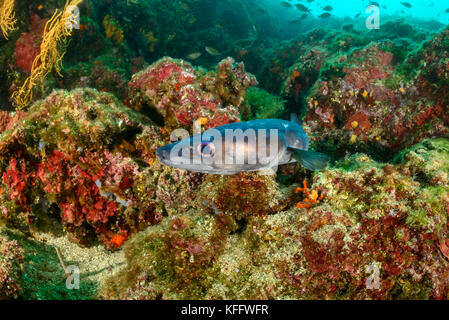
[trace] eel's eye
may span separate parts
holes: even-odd
[[[210,157],[214,156],[215,151],[215,147],[213,143],[211,142],[204,142],[198,145],[198,152],[201,156],[209,158]]]
[[[178,151],[178,157],[183,158],[190,158],[190,160],[193,156],[194,150],[191,146],[188,146],[184,147]]]

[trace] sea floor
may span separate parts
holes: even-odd
[[[16,240],[24,251],[25,259],[23,266],[23,291],[21,297],[27,299],[51,300],[56,299],[86,299],[95,298],[95,292],[102,284],[105,279],[113,275],[125,265],[124,251],[110,251],[100,244],[87,247],[82,247],[70,241],[67,234],[57,236],[53,234],[39,232],[29,236],[19,231],[3,228],[0,233],[5,235],[11,240]],[[58,247],[66,267],[74,266],[79,268],[79,288],[69,289],[66,284],[67,279],[57,254]],[[70,277],[69,282],[73,283]]]

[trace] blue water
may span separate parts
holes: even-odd
[[[430,27],[436,29],[442,25],[447,25],[449,21],[449,13],[445,11],[449,8],[449,1],[421,0],[397,1],[399,0],[380,0],[376,1],[362,0],[326,0],[309,2],[306,0],[297,0],[285,1],[293,5],[299,3],[307,7],[310,11],[309,16],[299,25],[291,25],[290,21],[300,18],[303,12],[295,8],[287,8],[280,3],[284,1],[275,0],[261,0],[257,4],[264,5],[267,10],[276,17],[286,30],[290,37],[291,30],[306,31],[318,26],[336,27],[342,23],[353,23],[355,28],[364,29],[366,25],[365,21],[370,15],[367,11],[367,7],[375,2],[379,5],[380,21],[380,28],[382,28],[382,24],[391,20],[400,18],[411,24],[431,24]],[[332,11],[327,11],[331,14],[330,18],[323,19],[318,17],[325,12],[322,8],[329,5],[333,7]],[[412,6],[409,8],[401,3],[407,3]]]
[[[430,20],[434,19],[445,24],[449,21],[449,13],[444,12],[449,8],[449,1],[419,0],[402,1],[394,0],[383,0],[374,1],[362,0],[358,1],[350,0],[330,0],[307,2],[306,0],[300,1],[288,1],[291,4],[300,3],[304,5],[310,9],[313,15],[317,16],[323,12],[322,8],[330,4],[334,9],[330,12],[336,16],[342,18],[353,17],[358,13],[363,13],[363,15],[367,16],[365,13],[366,9],[371,3],[376,2],[380,5],[381,14],[385,17],[393,15],[401,16],[405,18],[409,17],[414,18],[418,18]],[[281,1],[275,0],[265,0],[270,7],[277,12],[280,8],[282,12],[286,10],[284,8],[281,4]],[[409,3],[412,7],[408,8],[400,3]]]

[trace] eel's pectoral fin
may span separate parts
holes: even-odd
[[[329,160],[329,156],[325,154],[317,152],[309,151],[293,148],[289,148],[292,153],[292,157],[300,163],[305,168],[310,170],[315,171],[324,169],[327,165]]]

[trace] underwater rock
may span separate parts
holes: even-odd
[[[0,112],[0,222],[27,241],[17,243],[0,236],[0,298],[90,298],[98,287],[97,298],[115,299],[449,299],[449,140],[448,92],[449,88],[449,28],[431,36],[430,32],[442,27],[437,22],[408,19],[384,21],[380,30],[357,29],[364,17],[346,18],[316,19],[314,10],[290,22],[253,1],[98,1],[80,2],[80,25],[72,36],[61,69],[33,82],[33,101],[45,97],[23,112]],[[227,176],[199,174],[166,166],[159,162],[154,151],[170,142],[172,128],[190,129],[196,119],[207,129],[244,119],[285,118],[292,112],[305,117],[304,127],[313,148],[333,156],[335,162],[321,172],[309,172],[292,164],[280,168],[278,176],[250,172]],[[12,1],[15,25],[7,27],[9,39],[0,40],[0,107],[11,110],[11,95],[22,84],[40,50],[44,23],[65,3],[55,0],[49,5],[34,1]],[[69,260],[83,252],[83,263],[96,265],[80,272],[110,274],[105,284],[96,277],[75,294],[63,285],[64,274],[53,247],[71,239]],[[114,275],[106,257],[123,246],[128,260],[122,271]],[[51,235],[41,238],[42,232],[65,237],[62,242]],[[168,56],[195,60],[194,65]],[[317,2],[306,5],[313,10]]]
[[[222,250],[228,232],[226,227],[211,215],[198,215],[186,213],[167,219],[152,229],[139,233],[133,239],[133,245],[125,245],[125,253],[127,258],[131,263],[115,277],[107,280],[106,285],[101,288],[98,294],[101,299],[176,299],[182,297],[186,299],[199,299],[203,296],[203,292],[215,281],[215,275],[220,271],[213,267],[213,262]]]
[[[204,175],[166,166],[159,162],[155,153],[158,148],[170,142],[168,131],[163,128],[155,130],[151,127],[145,127],[141,133],[137,135],[135,142],[136,151],[139,153],[139,159],[149,165],[149,167],[140,172],[135,178],[134,193],[139,200],[140,210],[148,211],[149,207],[158,218],[164,215],[173,215],[180,212],[183,212],[194,206],[198,188],[204,179]]]
[[[182,60],[177,60],[169,58],[163,58],[137,74],[135,74],[129,84],[132,98],[134,104],[146,103],[158,110],[164,118],[165,128],[191,127],[195,119],[204,118],[208,120],[204,127],[208,129],[240,120],[240,113],[244,105],[244,98],[246,89],[257,84],[254,77],[246,73],[242,64],[235,64],[231,58],[222,61],[218,66],[218,71],[206,73],[204,69],[195,69],[188,63]]]
[[[0,147],[3,191],[0,205],[9,224],[26,231],[32,228],[43,228],[48,216],[58,220],[71,235],[73,240],[82,245],[87,245],[98,239],[112,249],[119,248],[131,234],[160,221],[164,215],[173,215],[193,207],[197,196],[197,190],[203,179],[204,175],[164,166],[156,159],[155,150],[169,141],[167,130],[155,126],[148,118],[126,107],[110,94],[102,93],[92,89],[78,89],[71,91],[55,91],[44,100],[36,102],[27,113],[16,113],[13,123],[5,122],[5,131],[0,139]]]
[[[55,91],[44,100],[36,102],[28,111],[26,116],[3,133],[0,140],[1,168],[3,175],[1,205],[4,216],[11,225],[32,226],[40,226],[40,217],[51,216],[60,220],[68,232],[85,245],[97,238],[111,248],[119,247],[130,234],[149,224],[158,222],[161,216],[154,211],[155,205],[148,205],[148,199],[143,199],[143,204],[134,190],[135,184],[144,170],[151,165],[138,159],[140,151],[132,145],[139,134],[151,131],[156,132],[151,136],[157,139],[159,130],[144,116],[124,106],[110,94],[101,93],[92,89],[77,89],[71,92],[63,91]]]
[[[448,168],[445,164],[438,162],[447,157],[448,140],[441,144],[443,148],[416,146],[420,151],[420,161],[414,159],[417,155],[412,151],[406,152],[405,162],[395,166],[377,164],[364,155],[356,155],[343,165],[347,168],[326,171],[318,174],[314,177],[316,187],[324,191],[326,203],[313,209],[310,217],[304,224],[305,229],[301,238],[302,246],[302,255],[297,255],[296,260],[299,267],[308,266],[311,277],[306,281],[297,281],[298,288],[310,287],[311,298],[327,298],[342,297],[360,299],[372,298],[381,299],[412,299],[447,298],[449,291],[447,268],[448,262],[439,250],[439,243],[448,237],[448,187],[436,181],[422,181],[418,172],[426,167],[425,159],[433,163],[432,168],[446,177]],[[375,271],[377,280],[373,282]]]
[[[388,41],[370,45],[361,50],[355,50],[349,58],[341,57],[338,62],[341,73],[330,76],[315,84],[307,100],[309,111],[305,119],[305,129],[308,133],[313,146],[332,152],[338,157],[344,155],[345,151],[356,152],[366,152],[375,157],[386,160],[398,152],[428,137],[447,137],[449,133],[447,125],[448,119],[444,116],[447,104],[443,95],[423,88],[422,76],[413,77],[403,75],[403,68],[410,68],[408,60],[400,65],[395,65],[394,44]],[[425,65],[420,66],[425,71]]]
[[[8,130],[12,129],[12,128],[16,122],[24,118],[27,114],[26,112],[22,111],[18,111],[14,113],[6,112],[8,111],[0,111],[0,133],[5,131]]]
[[[161,219],[163,215],[167,215],[171,216],[185,211],[196,206],[194,201],[197,197],[197,190],[205,175],[190,172],[169,167],[163,165],[157,161],[149,168],[141,172],[135,179],[134,193],[138,200],[139,205],[139,209],[152,214],[158,217],[157,221]]]
[[[298,98],[310,89],[320,76],[320,71],[329,55],[325,51],[314,48],[308,51],[298,59],[298,62],[293,65],[289,72],[290,75],[284,83],[281,91],[284,96],[294,101],[298,101]]]
[[[71,90],[77,88],[83,88],[87,87],[94,88],[101,92],[106,92],[113,93],[118,98],[123,101],[126,101],[128,94],[127,70],[116,66],[110,62],[117,57],[113,54],[100,57],[92,63],[80,63],[72,67],[64,69],[64,88]]]
[[[449,296],[449,261],[445,255],[448,234],[449,210],[449,188],[446,182],[449,170],[449,140],[426,140],[401,154],[395,165],[378,163],[363,154],[356,154],[337,163],[335,167],[313,174],[311,188],[325,197],[308,210],[296,208],[293,204],[277,213],[246,215],[245,221],[237,231],[227,222],[225,211],[231,214],[244,212],[245,201],[237,204],[238,197],[227,202],[211,201],[221,213],[193,210],[184,215],[173,217],[136,235],[125,246],[128,264],[120,274],[109,279],[100,291],[103,298],[140,299],[180,299],[185,298],[208,299],[443,299]],[[232,177],[214,178],[209,177],[202,187],[220,195],[232,181]],[[249,188],[246,197],[272,198],[263,192]],[[261,200],[260,213],[267,213],[262,207],[271,207]],[[224,185],[214,191],[209,185]],[[254,183],[254,177],[246,177],[248,181]],[[257,206],[246,210],[257,212]],[[241,176],[240,183],[246,179]]]
[[[445,28],[439,33],[434,36],[427,41],[423,43],[420,49],[409,56],[404,66],[404,72],[409,72],[417,77],[415,82],[419,92],[428,99],[437,100],[437,101],[442,99],[441,95],[446,92],[449,84],[449,28]],[[446,103],[446,100],[440,103]]]
[[[200,194],[200,198],[204,205],[210,209],[215,214],[220,215],[226,218],[231,216],[234,220],[233,223],[246,219],[249,215],[264,215],[273,212],[279,211],[282,204],[283,196],[276,181],[276,175],[262,175],[256,171],[251,173],[240,173],[232,176],[214,175],[208,175],[201,187]]]
[[[331,60],[343,53],[347,52],[351,49],[367,45],[371,39],[362,36],[355,31],[349,32],[344,32],[322,28],[318,28],[306,34],[279,46],[275,52],[269,54],[267,61],[260,73],[256,73],[257,78],[260,82],[261,86],[272,93],[286,95],[290,97],[297,102],[299,94],[304,94],[311,87],[320,75],[320,70],[323,66],[324,62]]]

